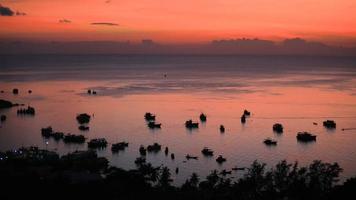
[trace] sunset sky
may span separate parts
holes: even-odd
[[[28,40],[63,41],[106,40],[121,41],[126,40],[137,41],[147,38],[164,43],[201,43],[216,39],[240,38],[241,37],[269,39],[278,41],[286,38],[297,37],[324,42],[330,44],[356,46],[356,0],[285,0],[281,1],[273,0],[74,0],[0,0],[1,7],[0,26],[0,40]],[[10,8],[14,12],[12,16],[6,16],[4,7]]]

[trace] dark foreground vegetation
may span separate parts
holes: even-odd
[[[166,166],[154,167],[142,157],[135,162],[137,168],[133,170],[125,170],[109,166],[107,159],[98,157],[95,151],[77,151],[60,157],[57,153],[32,147],[5,152],[0,152],[0,172],[1,188],[0,199],[197,199],[331,199],[350,199],[356,195],[356,178],[351,178],[341,185],[337,185],[338,177],[342,170],[337,163],[332,164],[316,161],[305,167],[301,167],[296,163],[291,164],[284,161],[279,162],[274,168],[268,170],[265,164],[255,161],[247,170],[246,175],[237,181],[233,181],[217,171],[213,171],[205,178],[201,178],[195,173],[180,187],[172,186],[171,172]]]

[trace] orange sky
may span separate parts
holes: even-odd
[[[280,40],[285,38],[298,37],[335,44],[350,45],[356,45],[356,0],[350,0],[215,0],[112,0],[108,3],[104,0],[0,0],[0,4],[13,10],[27,13],[27,16],[0,16],[0,38],[7,39],[63,40],[139,40],[148,38],[167,43],[181,43],[204,42],[216,39],[225,39],[243,37],[255,37],[266,39]],[[119,24],[119,26],[90,25],[97,22],[103,22]],[[62,19],[67,19],[72,23],[58,23]]]

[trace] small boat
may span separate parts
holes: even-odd
[[[268,138],[264,140],[264,144],[269,145],[267,146],[272,146],[273,144],[273,146],[277,145],[277,141],[275,141],[269,138]]]
[[[19,92],[20,91],[16,88],[13,89],[13,94],[18,94]]]
[[[246,123],[246,119],[245,115],[242,115],[241,118],[241,123],[244,123],[242,124]]]
[[[55,132],[51,135],[56,141],[60,140],[64,138],[64,133],[62,132]]]
[[[107,145],[108,144],[105,138],[96,138],[98,139],[93,139],[88,142],[88,148],[94,148],[92,149],[99,148],[105,148]]]
[[[147,151],[145,147],[141,145],[139,149],[140,154],[141,156],[145,156],[147,153]]]
[[[128,143],[126,142],[119,142],[121,143],[112,144],[111,150],[113,151],[111,152],[116,152],[120,151],[125,150],[126,147],[128,147]]]
[[[329,129],[335,129],[336,128],[336,124],[335,121],[331,120],[327,120],[323,122],[323,126]]]
[[[171,153],[171,159],[174,160],[175,158],[175,154],[173,153]]]
[[[147,112],[146,112],[144,116],[145,120],[150,121],[154,121],[155,119],[155,115],[151,114],[153,113]]]
[[[207,118],[207,116],[203,113],[200,114],[200,119],[202,122],[206,122]]]
[[[34,108],[30,106],[29,106],[26,108],[18,109],[17,112],[18,115],[35,115],[35,108]]]
[[[165,155],[167,156],[169,151],[167,146],[165,149]]]
[[[89,129],[89,127],[87,126],[81,125],[77,128],[82,131],[88,131]]]
[[[279,133],[283,133],[283,125],[279,123],[275,123],[277,124],[274,124],[272,128],[274,132]]]
[[[244,110],[244,111],[243,115],[248,116],[252,115],[251,114],[248,110]]]
[[[78,123],[81,124],[89,123],[90,121],[91,116],[86,113],[82,113],[82,114],[77,115],[76,120],[77,118]]]
[[[43,137],[50,137],[53,132],[53,130],[51,126],[44,128],[41,129],[41,133]]]
[[[213,151],[210,149],[206,147],[204,147],[202,151],[201,151],[204,156],[213,156]]]
[[[200,123],[195,123],[191,120],[189,120],[185,122],[186,129],[187,128],[189,129],[198,128],[199,124]]]
[[[43,137],[48,138],[52,137],[57,141],[64,138],[64,133],[62,132],[54,132],[51,126],[50,126],[46,128],[42,128],[41,131],[41,133]]]
[[[154,129],[159,128],[160,129],[161,128],[161,124],[160,123],[158,124],[159,123],[156,124],[155,122],[151,121],[148,123],[148,127],[151,129]]]
[[[217,161],[220,165],[221,164],[226,161],[226,158],[225,158],[221,155],[220,154],[216,160],[216,163]]]
[[[222,125],[220,125],[220,132],[223,133],[225,132],[225,127]]]
[[[85,141],[85,137],[82,135],[67,134],[66,136],[65,134],[63,141],[66,143],[84,143]]]
[[[316,135],[313,135],[307,132],[299,132],[296,137],[298,141],[305,142],[309,142],[316,141]]]
[[[196,156],[192,156],[188,154],[186,156],[187,161],[188,160],[193,159],[197,160],[199,158]]]
[[[160,151],[161,149],[161,145],[157,144],[159,143],[154,143],[153,145],[149,145],[147,146],[147,150],[148,152],[152,152],[156,153]]]

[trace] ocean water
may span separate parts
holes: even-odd
[[[127,169],[135,168],[134,159],[139,156],[138,149],[140,145],[148,145],[157,142],[162,145],[162,151],[167,145],[170,152],[175,154],[175,161],[165,156],[163,151],[156,154],[147,154],[147,160],[156,166],[163,165],[170,167],[175,184],[180,185],[194,172],[198,173],[202,179],[214,169],[229,170],[233,167],[247,167],[255,160],[267,163],[269,168],[281,160],[285,159],[291,162],[297,161],[303,166],[315,160],[321,160],[327,162],[338,162],[343,169],[341,181],[356,174],[356,58],[352,57],[255,56],[170,56],[64,55],[0,55],[0,89],[5,92],[0,94],[0,98],[35,107],[36,116],[17,116],[15,108],[0,110],[0,114],[5,114],[8,120],[0,126],[0,151],[26,146],[34,145],[63,154],[77,150],[87,149],[87,145],[70,145],[41,137],[40,128],[51,126],[57,131],[85,135],[89,139],[102,137],[107,139],[110,144],[123,141],[129,142],[129,147],[124,151],[113,155],[109,147],[98,151],[98,155],[107,157],[112,165]],[[89,124],[90,129],[87,133],[79,131],[75,116],[83,111],[93,116]],[[162,130],[149,130],[143,116],[147,111],[156,114],[157,122],[162,123]],[[317,141],[312,143],[301,143],[296,141],[296,134],[301,131],[308,131],[317,136]],[[207,123],[201,123],[199,129],[187,130],[183,123],[189,119],[199,122],[199,116],[203,111],[207,116]],[[338,127],[334,130],[329,130],[322,127],[322,122],[328,119],[335,120]],[[274,133],[271,126],[275,123],[282,123],[285,129],[283,134]],[[241,124],[240,118],[244,109],[250,110],[252,114],[245,124]],[[205,146],[214,150],[214,156],[209,158],[202,156],[201,151]],[[269,147],[262,143],[265,138],[272,138],[278,142],[277,146]],[[228,161],[220,165],[215,160],[218,155],[223,155]],[[242,176],[244,171],[236,171],[229,176],[235,179]],[[198,160],[185,160],[185,154],[199,156]],[[98,95],[87,95],[87,89],[94,89]],[[11,92],[13,88],[18,88],[21,92],[15,96]],[[226,127],[225,133],[218,132],[221,123]],[[179,167],[179,174],[174,173],[175,167]],[[32,90],[31,94],[26,92]]]

